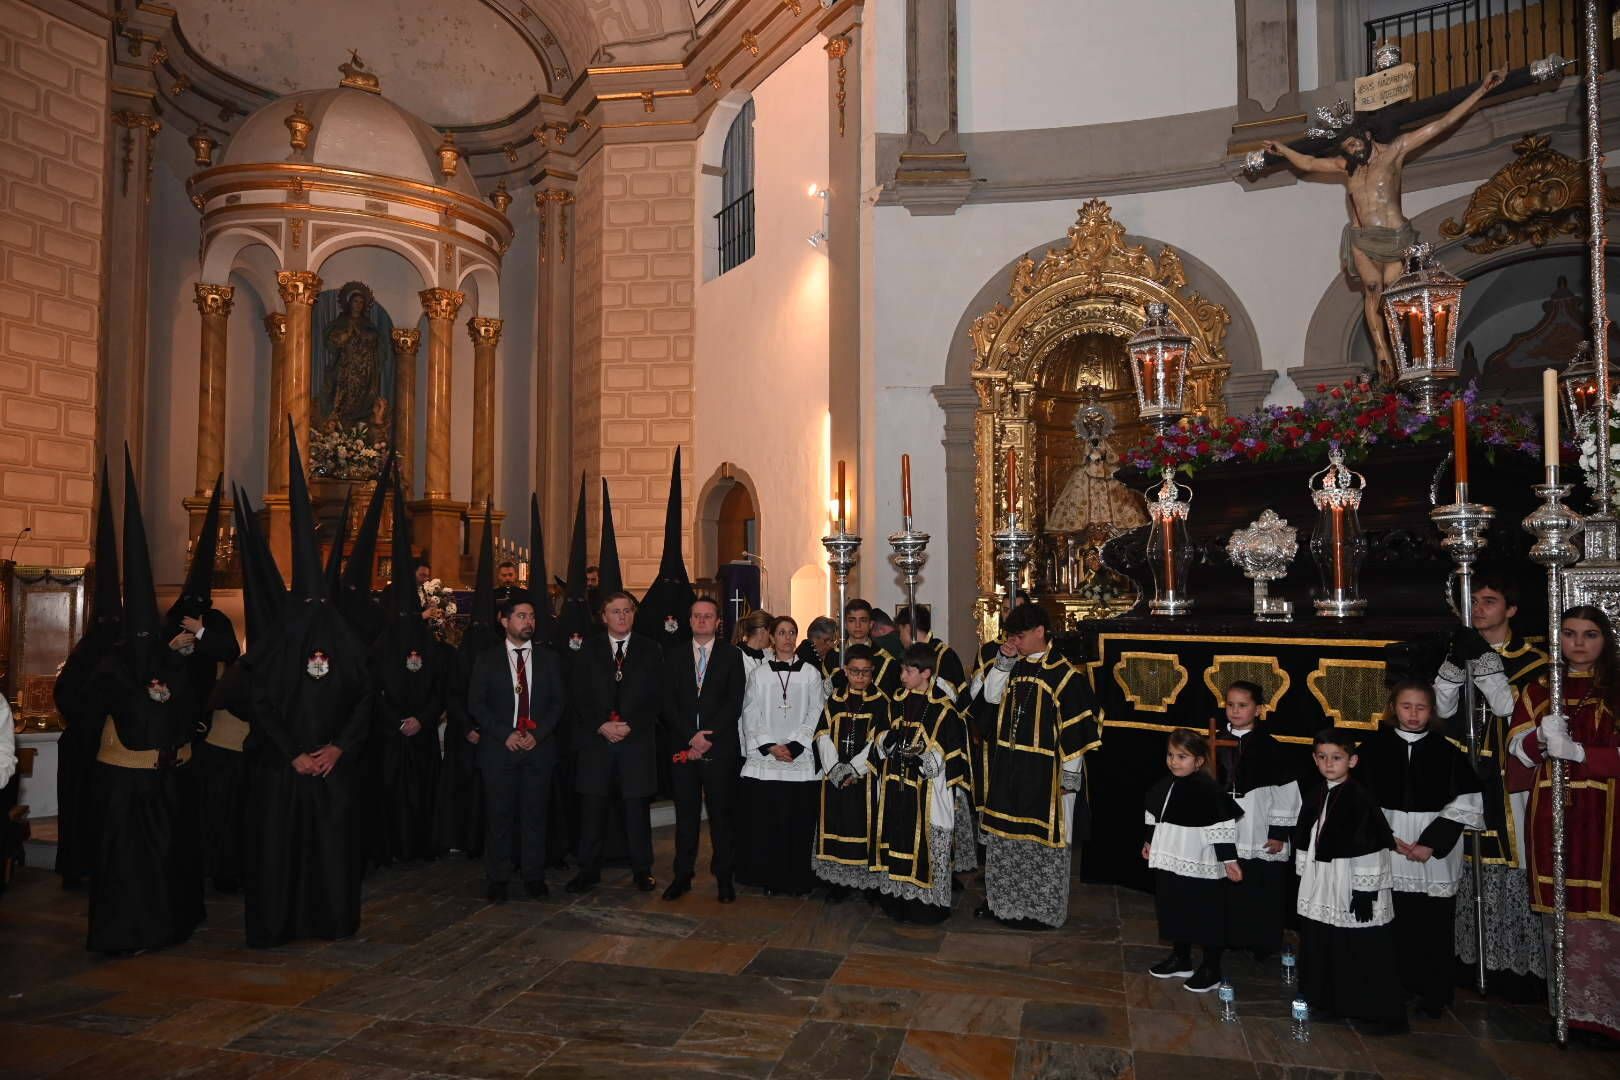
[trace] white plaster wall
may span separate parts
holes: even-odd
[[[959,127],[963,132],[1059,127],[1131,120],[1232,106],[1236,103],[1236,21],[1232,4],[1206,0],[958,0]],[[903,13],[898,53],[904,73]]]
[[[806,237],[821,226],[821,202],[806,195],[808,184],[827,182],[827,63],[819,38],[804,47],[756,90],[756,253],[748,262],[707,283],[697,273],[693,471],[694,493],[725,460],[736,463],[758,482],[761,551],[770,574],[768,608],[775,612],[787,605],[802,627],[824,611],[824,595],[812,606],[789,584],[801,567],[824,567],[823,536],[828,485],[824,451],[827,398],[828,301],[826,257],[806,244]],[[693,574],[709,574],[713,567],[691,567]]]
[[[875,489],[868,543],[898,527],[900,504],[898,456],[912,454],[915,526],[933,537],[920,591],[940,609],[949,604],[942,412],[929,391],[947,380],[946,358],[959,323],[978,290],[1025,250],[1040,259],[1046,248],[1062,242],[1082,200],[967,206],[951,217],[914,217],[902,208],[878,207],[870,215],[874,258],[870,297],[872,409],[867,429]],[[1300,364],[1309,320],[1328,287],[1343,287],[1336,256],[1344,212],[1341,188],[1303,183],[1263,192],[1228,184],[1108,198],[1115,217],[1132,234],[1168,243],[1206,263],[1232,286],[1256,326],[1264,368],[1280,371]],[[1470,183],[1409,194],[1405,208],[1411,216],[1470,191]],[[886,570],[869,571],[867,590],[875,602],[893,603],[900,593]],[[1298,394],[1284,374],[1273,391],[1271,401],[1297,401]]]

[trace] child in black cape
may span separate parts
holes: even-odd
[[[1294,767],[1282,745],[1258,725],[1260,709],[1265,701],[1264,690],[1252,682],[1237,680],[1228,685],[1224,694],[1226,719],[1215,747],[1219,784],[1244,812],[1237,823],[1236,846],[1242,876],[1227,910],[1228,947],[1251,950],[1257,959],[1263,959],[1281,948],[1285,906],[1285,889],[1291,872],[1289,842],[1300,812],[1301,794]]]
[[[856,644],[847,650],[843,668],[848,680],[828,697],[816,730],[813,748],[820,773],[819,822],[812,866],[817,877],[827,883],[828,902],[843,901],[850,889],[865,890],[877,883],[870,866],[881,763],[873,744],[890,728],[890,699],[874,687],[875,661],[870,647]]]
[[[1397,1034],[1408,1029],[1395,950],[1391,854],[1396,841],[1374,796],[1350,775],[1358,760],[1353,736],[1326,728],[1313,739],[1313,755],[1324,784],[1314,788],[1305,799],[1294,835],[1296,869],[1300,876],[1297,906],[1300,939],[1299,978],[1301,993],[1317,1017],[1343,1016],[1364,1021],[1367,1034]]]
[[[1395,941],[1403,986],[1426,1016],[1438,1019],[1453,997],[1453,952],[1456,893],[1463,870],[1462,830],[1483,826],[1482,786],[1465,753],[1437,730],[1435,691],[1427,682],[1403,681],[1392,687],[1385,727],[1361,744],[1353,775],[1378,801],[1395,837],[1396,853],[1392,860]]]
[[[1184,978],[1183,988],[1194,993],[1206,993],[1222,982],[1221,959],[1227,941],[1225,912],[1233,896],[1233,884],[1242,880],[1236,844],[1238,821],[1244,813],[1205,769],[1210,750],[1206,738],[1188,729],[1178,729],[1170,734],[1165,760],[1170,773],[1149,790],[1145,803],[1146,840],[1141,853],[1154,871],[1156,904],[1160,937],[1174,943],[1171,955],[1148,970],[1156,978]],[[1202,961],[1195,970],[1191,962],[1191,948],[1195,943],[1203,947]]]

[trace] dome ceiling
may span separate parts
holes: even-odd
[[[352,47],[378,76],[388,97],[437,128],[484,125],[514,114],[540,93],[560,94],[586,65],[640,63],[679,59],[693,36],[692,0],[457,0],[390,0],[369,4],[335,3],[331,0],[172,0],[187,44],[214,67],[275,96],[331,86],[334,58]]]

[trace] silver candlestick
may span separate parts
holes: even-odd
[[[1575,563],[1580,555],[1572,541],[1583,529],[1582,519],[1563,504],[1572,486],[1558,483],[1558,467],[1547,466],[1547,482],[1532,489],[1544,503],[1523,521],[1524,528],[1537,538],[1530,552],[1532,560],[1548,569],[1548,585],[1549,719],[1564,719],[1563,673],[1560,638],[1565,569]],[[1565,812],[1567,777],[1564,761],[1550,757],[1552,786],[1554,941],[1551,983],[1556,1039],[1561,1045],[1567,1043],[1568,1033],[1566,945],[1567,939],[1567,846]]]
[[[1021,527],[1016,512],[1010,512],[1004,528],[992,534],[996,563],[1007,584],[1007,605],[1006,609],[1008,616],[1015,609],[1019,578],[1036,538],[1034,533]]]
[[[1467,483],[1456,483],[1456,503],[1434,508],[1429,515],[1443,534],[1442,545],[1456,564],[1455,576],[1460,593],[1459,613],[1463,627],[1472,627],[1472,580],[1473,566],[1486,545],[1485,531],[1494,519],[1494,508],[1468,501]],[[1482,855],[1479,830],[1469,830],[1470,840],[1476,954],[1476,988],[1481,995],[1485,995],[1487,979]],[[1476,687],[1472,663],[1464,663],[1463,713],[1467,727],[1467,745],[1470,762],[1478,769],[1480,729],[1476,712]]]
[[[847,636],[843,629],[844,610],[847,602],[847,592],[850,573],[856,563],[861,540],[858,535],[848,533],[840,521],[838,532],[821,538],[827,552],[829,567],[833,573],[838,588],[838,608],[840,623],[839,646],[839,659],[841,668],[844,662]]]
[[[903,518],[903,529],[889,536],[888,541],[893,549],[892,562],[904,576],[907,593],[907,601],[914,641],[919,640],[917,636],[919,623],[916,603],[916,588],[918,575],[926,559],[926,549],[930,539],[929,534],[914,530],[912,517],[908,515]]]

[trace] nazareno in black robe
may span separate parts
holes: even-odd
[[[254,866],[246,893],[246,942],[252,947],[269,947],[302,937],[340,938],[352,935],[359,926],[364,859],[357,802],[362,792],[362,760],[373,706],[371,676],[365,651],[331,602],[294,599],[279,633],[249,655],[253,674],[254,720],[249,746],[254,797],[248,826]],[[331,743],[344,752],[327,776],[304,776],[293,770],[293,759]],[[309,669],[316,650],[328,657],[329,669],[319,677]]]
[[[1456,818],[1473,816],[1482,823],[1481,783],[1465,753],[1435,729],[1410,742],[1394,728],[1386,728],[1361,744],[1354,776],[1376,798],[1396,836],[1408,842],[1428,846],[1433,853],[1428,863],[1416,863],[1397,852],[1392,857],[1394,868],[1395,943],[1404,990],[1419,995],[1421,1006],[1432,1013],[1447,1007],[1453,999],[1455,914],[1457,880],[1464,868],[1458,848],[1465,826]]]
[[[449,656],[437,648],[437,640],[421,618],[403,614],[389,619],[373,647],[371,660],[376,689],[374,743],[367,753],[376,760],[381,779],[374,845],[374,860],[385,865],[396,860],[425,859],[435,857],[434,806],[441,757],[438,730],[450,681]],[[413,716],[421,726],[415,735],[406,736],[400,722]]]
[[[120,632],[117,620],[93,624],[73,648],[58,675],[53,690],[54,703],[65,724],[58,746],[57,787],[59,810],[55,870],[66,888],[76,887],[92,872],[97,855],[94,783],[97,756],[104,723],[111,709],[105,695],[110,685],[97,674],[112,655]]]
[[[1160,937],[1181,947],[1194,944],[1219,950],[1228,944],[1228,910],[1236,898],[1236,885],[1226,878],[1225,864],[1236,860],[1235,827],[1244,812],[1206,771],[1201,769],[1185,777],[1166,775],[1149,790],[1144,800],[1146,841],[1151,847],[1155,886],[1155,904]]]
[[[223,732],[228,719],[251,725],[251,699],[249,679],[239,659],[216,680],[206,711],[206,734],[194,744],[193,765],[198,786],[201,809],[201,841],[206,878],[220,891],[235,892],[240,886],[244,871],[245,810],[249,800],[246,755],[242,748],[233,749]]]
[[[472,725],[466,709],[467,689],[473,663],[480,652],[501,641],[499,630],[475,621],[466,628],[458,648],[440,642],[437,647],[448,679],[442,763],[437,784],[438,795],[434,812],[437,850],[459,851],[470,859],[480,858],[484,848],[485,825],[482,771],[479,767],[477,747],[465,740]]]
[[[1299,989],[1316,1017],[1339,1016],[1396,1025],[1405,1023],[1406,1015],[1392,929],[1379,894],[1390,890],[1389,872],[1377,876],[1372,869],[1380,863],[1386,868],[1394,846],[1393,835],[1375,798],[1352,777],[1331,788],[1321,782],[1306,794],[1294,833],[1296,866],[1301,872]],[[1317,910],[1322,919],[1306,914],[1311,882],[1304,879],[1307,871],[1349,878],[1354,890],[1328,910]],[[1373,920],[1361,921],[1349,908],[1357,893],[1373,892]],[[1316,828],[1319,816],[1324,819],[1319,835]],[[1307,869],[1307,860],[1319,865]]]
[[[115,953],[164,947],[186,941],[204,916],[202,867],[198,828],[198,805],[192,768],[179,760],[193,737],[196,708],[179,658],[150,635],[122,644],[117,657],[102,667],[97,694],[109,707],[101,741],[107,747],[95,764],[93,785],[96,825],[96,851],[90,891],[88,948],[96,952]],[[127,767],[100,759],[115,757],[117,749],[157,752],[158,767]]]

